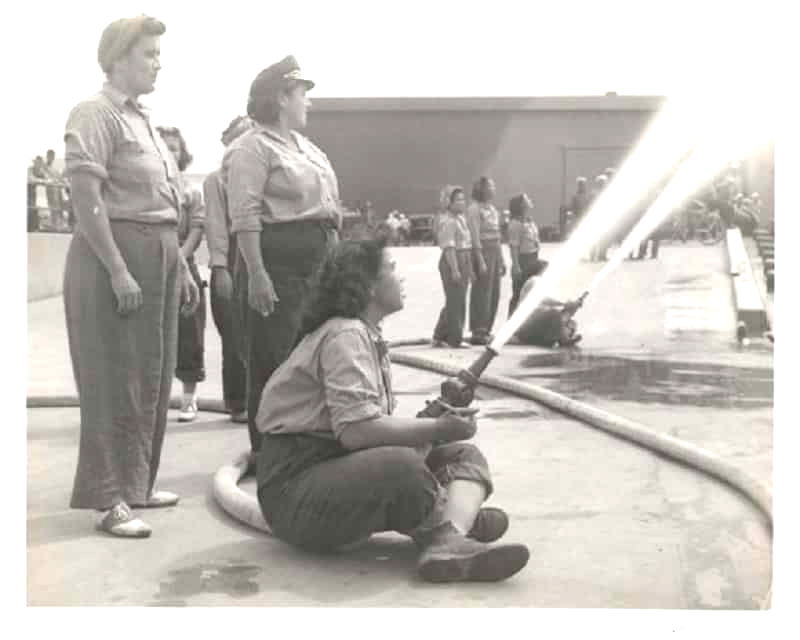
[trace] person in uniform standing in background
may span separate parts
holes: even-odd
[[[589,202],[589,194],[587,190],[587,179],[583,176],[579,176],[576,180],[576,191],[573,195],[570,202],[567,213],[567,226],[566,237],[577,226],[588,208]]]
[[[178,239],[181,246],[181,252],[200,293],[198,306],[192,314],[188,315],[181,314],[178,327],[178,355],[175,376],[183,383],[182,396],[178,419],[181,423],[193,421],[197,418],[197,383],[205,381],[204,352],[204,341],[206,322],[206,299],[204,291],[206,284],[199,274],[194,255],[202,239],[205,223],[205,210],[201,192],[184,180],[178,231]],[[174,158],[182,175],[193,159],[179,129],[175,127],[157,127],[158,131],[161,135]]]
[[[472,193],[472,202],[468,207],[466,217],[471,236],[476,278],[470,298],[470,343],[476,345],[487,345],[491,340],[491,330],[498,309],[501,278],[505,275],[506,269],[502,254],[500,231],[500,215],[493,203],[495,195],[495,184],[490,178],[483,176],[475,183]]]
[[[209,267],[211,271],[210,293],[212,317],[219,334],[222,346],[222,378],[224,404],[234,423],[247,423],[246,366],[243,334],[244,327],[238,295],[234,288],[237,249],[235,236],[231,231],[231,221],[221,167],[208,175],[204,180],[203,191],[206,208],[206,239],[209,255]],[[254,125],[248,116],[239,116],[230,123],[221,136],[221,142],[226,148],[235,140]]]
[[[509,228],[509,246],[511,258],[512,297],[510,301],[508,313],[509,317],[513,314],[520,300],[520,293],[526,281],[531,277],[540,274],[546,267],[548,262],[539,260],[539,236],[538,229],[533,219],[533,210],[534,206],[528,195],[523,193],[512,198],[509,202],[510,219]]]
[[[51,223],[55,230],[60,231],[66,227],[63,214],[63,175],[59,170],[55,163],[55,151],[49,148],[46,153],[46,159],[44,170],[47,179],[49,183],[46,189],[46,193]]]
[[[161,455],[176,359],[179,306],[188,314],[197,306],[199,293],[178,245],[177,228],[182,189],[180,173],[163,139],[155,131],[138,97],[152,92],[160,66],[160,37],[165,31],[164,24],[150,16],[116,20],[102,32],[97,59],[108,80],[100,93],[76,106],[69,115],[65,135],[65,163],[78,223],[67,254],[63,295],[71,359],[80,402],[80,439],[78,460],[70,507],[104,511],[98,528],[115,536],[149,537],[151,527],[133,515],[131,507],[167,507],[178,503],[177,494],[154,490]]]
[[[448,207],[438,222],[437,241],[442,251],[439,263],[439,270],[445,295],[445,307],[441,310],[433,336],[433,347],[442,347],[448,345],[454,348],[460,348],[467,345],[462,343],[466,313],[466,303],[469,284],[474,278],[472,267],[472,250],[471,237],[464,214],[466,206],[466,199],[463,187],[451,186],[447,197]]]
[[[598,231],[599,236],[590,251],[590,261],[594,262],[607,260],[607,255],[610,239],[612,235],[611,229],[602,229]],[[593,187],[590,193],[588,206],[591,207],[606,187],[608,180],[605,174],[600,174],[595,177]]]
[[[310,280],[332,245],[337,243],[342,216],[336,175],[326,155],[309,140],[296,131],[305,128],[309,103],[306,93],[315,84],[304,78],[294,57],[289,56],[259,73],[251,85],[247,113],[257,124],[230,145],[223,161],[223,171],[234,235],[244,266],[240,271],[243,282],[237,283],[240,291],[247,291],[246,347],[248,352],[248,427],[252,453],[259,450],[260,435],[255,425],[255,418],[264,385],[278,366],[286,359],[297,339],[303,302],[308,293]]]

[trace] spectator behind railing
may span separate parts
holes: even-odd
[[[74,225],[74,221],[69,191],[69,185],[54,164],[55,154],[50,150],[47,155],[48,163],[40,156],[36,156],[27,173],[27,228],[28,232],[43,231],[71,232]]]

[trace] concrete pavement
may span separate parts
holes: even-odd
[[[77,451],[78,409],[33,409],[28,411],[28,603],[34,605],[132,605],[483,606],[690,608],[757,608],[771,577],[771,541],[762,516],[742,497],[713,480],[528,401],[481,389],[477,395],[482,417],[476,441],[490,459],[498,490],[489,502],[507,508],[513,522],[507,539],[528,543],[533,554],[527,569],[502,585],[429,586],[414,578],[414,546],[398,535],[375,536],[365,548],[347,555],[324,557],[306,555],[229,519],[210,497],[211,475],[247,447],[246,429],[207,413],[194,424],[170,423],[158,485],[183,495],[178,507],[144,513],[155,532],[147,541],[118,540],[93,531],[93,515],[67,509]],[[658,261],[628,262],[591,294],[577,319],[585,337],[580,352],[568,353],[509,345],[491,365],[490,371],[548,387],[700,445],[736,463],[769,485],[772,467],[772,351],[758,342],[745,351],[735,343],[735,312],[722,247],[663,246]],[[73,393],[60,298],[29,304],[29,396]],[[396,249],[398,268],[406,277],[406,309],[385,321],[388,339],[429,337],[443,299],[435,268],[439,252],[432,248]],[[394,367],[401,414],[412,415],[436,393],[441,377],[402,367]],[[200,387],[203,396],[220,397],[219,340],[210,321],[207,342],[209,380]],[[563,285],[565,298],[580,293],[600,266],[581,262]],[[439,359],[467,364],[481,352],[422,349],[414,350]],[[511,288],[506,277],[498,320],[504,319]],[[545,245],[544,258],[558,246]]]

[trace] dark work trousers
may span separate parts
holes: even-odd
[[[476,258],[473,263],[475,278],[470,298],[470,330],[473,338],[481,337],[486,338],[491,332],[498,308],[500,291],[502,252],[500,240],[481,240],[483,258],[487,268],[486,272],[481,276]]]
[[[444,522],[442,509],[444,489],[457,478],[481,484],[490,496],[493,488],[487,461],[478,448],[467,442],[457,442],[434,447],[426,457],[411,447],[385,446],[353,451],[344,448],[335,440],[300,434],[272,435],[266,434],[257,459],[258,499],[263,515],[278,538],[304,549],[317,552],[329,552],[378,532],[394,531],[413,536],[415,531],[433,527]]]
[[[274,312],[265,317],[248,306],[246,288],[239,292],[247,309],[245,318],[248,388],[248,428],[252,452],[258,452],[261,436],[254,425],[263,388],[274,371],[285,361],[295,344],[299,331],[302,314],[302,305],[310,290],[310,280],[330,248],[338,242],[338,234],[331,224],[315,221],[266,224],[260,235],[262,256],[265,268],[270,277],[279,300],[275,305]],[[246,269],[240,269],[243,273],[246,281]]]
[[[441,311],[433,336],[434,341],[445,342],[451,346],[459,346],[463,339],[464,326],[466,318],[466,305],[467,293],[472,276],[471,249],[456,250],[456,258],[460,275],[460,279],[457,283],[453,278],[452,270],[443,251],[439,263],[439,270],[445,295],[445,305]]]
[[[548,261],[540,261],[538,258],[538,251],[529,253],[519,253],[519,262],[521,273],[516,277],[512,276],[512,297],[509,304],[508,317],[512,316],[519,302],[521,291],[526,281],[533,276],[537,276],[542,273],[548,264]]]
[[[179,315],[178,328],[178,346],[177,363],[175,375],[182,383],[195,383],[204,381],[206,376],[204,365],[204,339],[206,324],[206,304],[205,285],[200,276],[194,257],[190,257],[187,261],[189,272],[198,288],[199,294],[199,303],[194,313],[189,316]]]
[[[245,363],[240,349],[241,343],[241,331],[242,323],[237,321],[236,296],[235,291],[230,298],[221,297],[215,292],[214,281],[218,270],[212,270],[210,292],[210,302],[213,321],[220,336],[222,348],[222,377],[224,405],[229,412],[242,412],[246,407],[246,372]],[[229,244],[228,262],[227,269],[235,283],[237,249],[234,236],[230,237]]]
[[[642,241],[639,246],[637,259],[642,260],[646,258],[648,242],[651,242],[651,252],[650,259],[657,259],[660,241],[660,236],[654,235]]]

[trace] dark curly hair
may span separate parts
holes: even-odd
[[[508,208],[509,210],[509,217],[512,219],[522,219],[524,213],[527,208],[525,200],[528,194],[523,193],[517,195],[510,199]]]
[[[181,149],[177,164],[180,171],[184,171],[193,160],[193,156],[188,151],[187,145],[183,136],[177,127],[162,127],[160,126],[156,128],[162,138],[171,137],[177,138],[179,141]]]
[[[474,183],[471,195],[473,200],[483,203],[487,202],[488,198],[488,192],[489,184],[492,179],[486,176],[482,176]]]
[[[384,234],[377,234],[366,239],[345,241],[332,248],[318,269],[314,277],[310,293],[305,302],[298,342],[306,335],[312,333],[330,319],[335,317],[354,318],[358,317],[366,310],[370,297],[370,289],[379,278],[383,253],[388,241]]]

